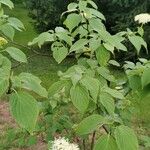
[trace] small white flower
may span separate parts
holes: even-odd
[[[57,139],[56,139],[52,142],[51,143],[51,148],[48,150],[79,150],[79,149],[78,145],[71,143],[69,143],[69,140],[64,138],[65,137],[61,138],[61,137]]]
[[[145,24],[149,22],[150,22],[150,14],[146,13],[141,13],[143,14],[136,15],[134,19],[134,20],[139,22],[139,24]]]

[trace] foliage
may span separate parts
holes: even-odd
[[[137,31],[127,30],[113,35],[108,32],[104,24],[106,20],[103,14],[99,12],[96,4],[91,0],[80,0],[77,2],[70,3],[67,8],[67,11],[62,14],[63,22],[64,27],[57,27],[53,30],[49,30],[41,34],[31,42],[29,42],[29,46],[36,44],[40,47],[46,42],[51,43],[51,47],[54,59],[60,64],[68,55],[72,54],[76,55],[77,63],[64,72],[59,71],[58,75],[60,78],[56,83],[52,84],[47,93],[46,89],[41,86],[41,80],[37,77],[28,73],[22,73],[17,76],[14,76],[11,70],[11,61],[4,54],[8,54],[14,59],[22,63],[26,63],[27,59],[24,53],[20,50],[6,45],[9,40],[13,40],[15,29],[20,31],[25,28],[22,23],[17,19],[1,14],[1,20],[0,29],[3,37],[1,38],[0,63],[0,96],[7,94],[9,94],[11,112],[18,124],[32,135],[35,131],[47,132],[47,140],[52,140],[55,134],[67,134],[68,137],[74,139],[79,139],[79,144],[83,139],[83,144],[80,143],[81,148],[85,149],[85,141],[86,141],[91,150],[97,150],[101,147],[102,150],[110,149],[119,150],[137,150],[139,146],[137,137],[132,128],[129,127],[130,119],[128,125],[126,122],[126,116],[122,115],[122,112],[128,112],[132,106],[132,100],[128,96],[132,93],[140,93],[142,101],[150,93],[147,89],[150,83],[148,76],[149,74],[149,61],[140,58],[141,63],[137,62],[136,64],[129,62],[124,66],[128,79],[122,82],[118,81],[110,69],[111,64],[118,67],[119,63],[114,60],[116,51],[127,52],[129,51],[128,45],[124,44],[127,42],[132,44],[138,56],[142,47],[144,47],[147,51],[147,43],[142,39],[144,32],[142,27],[138,27]],[[0,3],[6,5],[11,8],[13,8],[13,3],[8,0],[6,1],[0,0]],[[38,102],[34,95],[37,95],[47,100],[42,102]],[[62,109],[67,106],[68,114],[62,114]],[[43,115],[42,121],[37,123],[39,114]],[[75,120],[73,117],[71,111],[75,110]],[[138,78],[133,78],[134,74]],[[5,32],[9,30],[10,32]]]
[[[96,4],[90,0],[85,1],[81,0],[75,4],[75,2],[68,4],[67,11],[62,14],[63,22],[65,28],[61,27],[56,27],[55,30],[50,30],[41,34],[31,42],[30,41],[29,45],[39,44],[39,47],[46,42],[50,42],[53,53],[53,56],[58,63],[60,63],[70,54],[74,53],[78,61],[77,64],[71,67],[65,72],[59,72],[60,80],[51,86],[48,91],[49,95],[49,99],[51,106],[55,111],[60,109],[62,103],[69,104],[67,105],[73,104],[76,109],[80,114],[82,122],[77,123],[76,121],[73,127],[73,133],[83,139],[83,142],[90,134],[92,137],[92,143],[90,140],[88,144],[91,142],[91,149],[99,150],[99,146],[104,149],[110,149],[112,148],[121,150],[122,148],[125,149],[138,150],[138,140],[133,130],[126,125],[125,119],[121,112],[126,111],[130,108],[131,102],[127,98],[127,96],[130,92],[130,86],[127,84],[124,85],[127,81],[120,83],[109,70],[110,63],[119,67],[119,64],[114,59],[116,51],[128,52],[128,47],[124,44],[126,40],[133,45],[138,55],[143,45],[147,50],[147,44],[143,39],[140,30],[134,32],[129,29],[126,31],[111,35],[106,29],[104,24],[105,18],[102,13],[99,12]],[[99,128],[103,128],[106,133],[106,136],[100,136],[95,144],[94,144],[96,132],[100,132]],[[149,80],[144,77],[144,84],[149,84]],[[137,28],[142,30],[142,27]]]
[[[10,58],[11,57],[12,58],[17,61],[21,63],[27,63],[27,58],[25,54],[19,49],[14,47],[10,47],[6,44],[10,42],[8,41],[13,41],[14,36],[15,34],[15,30],[21,31],[24,30],[24,26],[21,21],[16,18],[12,17],[10,17],[4,14],[3,5],[4,5],[8,6],[11,10],[14,6],[13,3],[9,0],[1,0],[0,3],[1,10],[0,27],[1,36],[0,63],[0,96],[2,96],[7,93],[7,94],[11,94],[10,97],[10,104],[11,112],[14,117],[19,125],[26,130],[32,134],[35,129],[36,124],[39,112],[38,102],[27,91],[32,91],[38,94],[43,97],[47,97],[47,92],[41,85],[41,80],[33,75],[32,74],[22,73],[18,76],[14,76],[12,71],[11,68],[11,63]],[[10,57],[5,57],[9,54],[11,56]]]

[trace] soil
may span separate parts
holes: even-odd
[[[0,101],[0,134],[1,136],[5,135],[6,130],[9,128],[18,128],[17,123],[16,125],[15,121],[10,114],[9,107],[9,103],[6,101]],[[13,147],[8,150],[47,150],[47,145],[42,141],[40,137],[39,138],[38,143],[35,145],[29,148],[13,148]],[[1,147],[0,150],[2,150]]]

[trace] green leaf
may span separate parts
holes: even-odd
[[[0,67],[1,65],[0,70],[0,76],[1,78],[8,77],[9,79],[11,67],[11,63],[10,60],[6,57],[4,57],[4,56],[0,54]]]
[[[80,83],[88,90],[89,90],[90,94],[92,97],[95,103],[97,102],[97,98],[99,93],[99,80],[96,79],[88,76],[86,76],[82,79],[81,79]]]
[[[128,126],[120,125],[122,126],[118,126],[115,131],[115,136],[116,140],[119,150],[138,150],[138,141],[136,136],[134,132],[131,128],[127,127]]]
[[[84,48],[84,47],[88,42],[88,40],[86,39],[80,39],[74,43],[70,49],[70,52],[76,51]]]
[[[78,26],[82,19],[81,15],[73,13],[69,15],[68,15],[66,20],[64,21],[64,25],[66,25],[67,29],[68,27],[70,32],[72,32],[73,29]]]
[[[115,77],[112,75],[111,75],[110,71],[106,68],[102,66],[103,67],[99,67],[97,70],[100,75],[107,80],[111,82],[115,82]]]
[[[138,53],[140,52],[142,44],[146,49],[147,51],[147,45],[143,38],[139,36],[134,36],[136,35],[132,36],[128,36],[129,40],[133,45],[136,49]]]
[[[133,90],[142,90],[141,77],[138,75],[134,75],[132,76],[128,76],[129,84],[130,88]]]
[[[115,106],[114,100],[111,95],[107,93],[101,92],[99,98],[100,101],[105,108],[109,114],[114,114]]]
[[[10,104],[11,112],[13,116],[17,122],[21,127],[25,129],[31,133],[35,130],[36,123],[38,118],[39,110],[37,101],[30,95],[24,92],[20,92],[18,93],[12,94],[10,97]]]
[[[149,69],[145,69],[143,73],[141,78],[142,82],[142,86],[143,88],[149,84],[150,84],[150,67]]]
[[[112,136],[108,135],[104,135],[100,137],[97,141],[94,147],[94,150],[118,150],[118,148],[115,140]]]
[[[6,77],[1,78],[0,76],[0,97],[6,92],[9,86],[9,82],[8,79],[4,78]]]
[[[3,34],[12,40],[13,40],[15,34],[15,30],[14,29],[11,25],[7,24],[3,24],[5,25],[1,25],[0,29],[3,33]]]
[[[102,44],[96,51],[96,57],[98,61],[101,66],[107,66],[107,64],[110,58],[110,53]]]
[[[105,87],[104,89],[103,87],[103,92],[105,92],[111,95],[112,97],[120,99],[125,99],[124,95],[120,92],[114,89],[108,88],[110,87]]]
[[[18,19],[13,17],[9,17],[8,20],[8,24],[15,28],[16,30],[21,31],[23,30],[21,29],[25,29],[25,28],[22,22]]]
[[[39,36],[34,39],[33,40],[33,41],[28,43],[29,46],[36,44],[38,44],[38,45],[41,49],[41,46],[46,42],[50,42],[54,41],[54,37],[53,34],[46,32],[44,32],[39,35]]]
[[[117,61],[113,60],[110,60],[108,63],[114,66],[120,67],[120,65]]]
[[[76,5],[78,4],[73,2],[69,4],[67,8],[68,10],[72,10],[76,9],[78,5]]]
[[[89,30],[91,31],[95,31],[100,32],[100,31],[105,29],[105,27],[101,20],[96,18],[93,18],[89,20],[89,26],[90,24]]]
[[[19,49],[14,47],[9,47],[4,50],[7,51],[11,57],[17,61],[26,63],[27,61],[26,55]]]
[[[14,8],[14,3],[13,5],[12,1],[8,0],[0,0],[0,4],[1,3],[7,6],[11,9]]]
[[[57,35],[58,38],[59,36],[59,39],[64,41],[69,45],[71,46],[72,44],[73,38],[72,37],[67,34],[69,33],[63,32],[57,32],[56,36]]]
[[[68,97],[70,94],[70,90],[71,86],[72,86],[70,81],[66,80],[61,80],[57,82],[56,82],[50,86],[50,88],[48,90],[48,96],[49,98],[54,96],[54,95],[58,93],[63,89],[65,88],[65,93]]]
[[[97,5],[91,0],[86,1],[90,4],[93,8],[98,9]]]
[[[92,15],[97,17],[103,20],[105,20],[105,19],[104,15],[97,10],[96,10],[92,8],[88,8],[88,9]]]
[[[60,63],[67,57],[68,53],[68,49],[65,47],[57,47],[57,49],[56,47],[54,51],[53,49],[53,56],[55,60],[59,63]]]
[[[76,128],[76,133],[79,135],[85,135],[91,133],[95,130],[102,126],[104,123],[104,119],[101,115],[95,114],[92,115],[84,119]]]
[[[70,92],[71,98],[72,101],[74,106],[81,112],[84,113],[88,107],[89,103],[89,94],[87,90],[82,86],[80,85],[76,85],[76,86],[71,88]]]
[[[48,95],[47,91],[46,90],[46,89],[41,86],[41,80],[37,77],[29,73],[21,73],[18,77],[21,83],[20,86],[21,84],[20,88],[23,88],[34,92],[43,97],[47,97]]]

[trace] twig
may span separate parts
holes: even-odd
[[[83,138],[83,150],[86,150],[85,138],[84,140]]]
[[[96,131],[94,131],[92,136],[91,149],[92,150],[93,150],[95,142]]]

